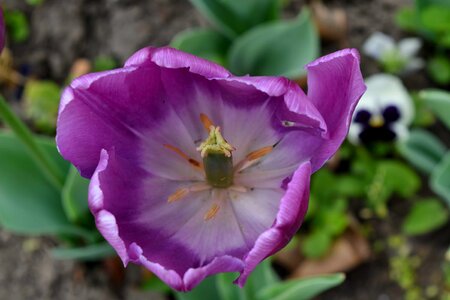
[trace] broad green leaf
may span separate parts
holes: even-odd
[[[441,161],[446,152],[446,147],[439,139],[429,132],[421,129],[416,129],[411,131],[407,140],[399,144],[398,148],[400,152],[407,161],[425,173],[430,174],[438,163]]]
[[[261,290],[266,287],[275,284],[279,282],[279,278],[272,268],[271,265],[270,259],[266,259],[258,265],[248,278],[245,287],[241,288],[231,283],[240,275],[237,273],[225,273],[216,275],[216,284],[221,300],[248,300],[255,299],[255,295]]]
[[[62,193],[62,202],[64,210],[69,220],[74,223],[84,221],[84,218],[89,214],[88,201],[88,192],[89,180],[86,179],[80,176],[76,168],[71,165]]]
[[[405,233],[411,235],[417,235],[427,233],[436,229],[440,227],[445,224],[448,220],[448,210],[439,200],[434,198],[429,198],[431,199],[426,199],[416,202],[411,209],[403,223],[402,228]]]
[[[450,30],[450,7],[447,7],[439,5],[433,5],[424,9],[420,14],[422,24],[425,28],[434,32],[442,32]]]
[[[23,42],[28,39],[29,35],[29,26],[28,21],[24,13],[20,11],[16,10],[6,10],[4,14],[4,18],[6,26],[8,30],[8,35],[13,41],[18,43]]]
[[[61,91],[61,89],[55,82],[46,80],[41,81],[34,80],[26,82],[24,93],[24,111],[27,118],[31,119],[34,124],[39,130],[51,133],[55,130]]]
[[[102,242],[104,243],[89,245],[84,247],[76,248],[56,248],[51,251],[52,256],[58,259],[69,260],[91,261],[98,260],[102,258],[113,256],[116,254],[115,250],[106,242]]]
[[[0,138],[0,224],[7,229],[18,233],[31,234],[50,234],[71,233],[76,234],[82,232],[70,224],[64,213],[60,199],[60,195],[56,189],[44,178],[40,170],[28,154],[27,150],[20,141],[11,134],[2,132]],[[67,173],[69,164],[63,160],[57,151],[54,142],[48,139],[42,138],[36,138],[38,143],[60,167],[62,172]]]
[[[242,289],[232,283],[239,275],[238,273],[222,273],[214,276],[216,280],[216,285],[220,300],[246,300],[246,293],[247,285]]]
[[[445,6],[450,7],[450,2],[447,0],[415,0],[416,7],[421,10],[427,7],[435,5],[441,6]]]
[[[345,279],[345,275],[341,273],[336,274],[325,275],[293,280],[283,281],[274,285],[269,286],[261,291],[257,296],[257,300],[305,300],[310,299],[329,289],[341,284]]]
[[[187,293],[175,292],[175,298],[178,300],[188,300],[211,299],[220,299],[220,297],[216,285],[215,279],[212,275],[204,280],[196,287],[191,291]]]
[[[448,152],[440,163],[436,167],[433,172],[430,179],[430,186],[433,191],[437,194],[442,197],[446,200],[448,205],[450,206],[450,152]]]
[[[302,252],[306,257],[311,258],[319,258],[325,255],[331,246],[332,244],[332,238],[330,234],[323,231],[317,228],[316,230],[309,234],[305,238],[301,243],[301,248]]]
[[[191,0],[191,2],[216,28],[229,38],[234,38],[251,28],[261,23],[276,19],[280,11],[280,5],[279,0],[247,0],[243,1],[227,0]]]
[[[254,28],[238,38],[233,43],[229,53],[229,67],[232,73],[239,75],[280,75],[295,79],[305,74],[304,66],[319,55],[319,41],[317,33],[308,10],[304,9],[302,13],[297,19],[289,21],[274,21]]]
[[[415,113],[414,112],[414,117],[412,123],[412,127],[428,127],[434,124],[436,120],[435,116],[434,115],[431,110],[427,107],[425,101],[420,97],[418,92],[411,92],[411,96],[413,100]]]
[[[439,84],[445,85],[450,83],[450,59],[444,56],[435,56],[428,61],[427,66],[427,70],[430,75],[435,82]]]
[[[428,89],[420,92],[420,96],[426,104],[441,121],[450,129],[450,93],[442,90],[434,89]],[[450,65],[450,60],[449,63]]]
[[[204,58],[222,65],[225,65],[226,61],[226,54],[230,45],[230,40],[218,32],[211,29],[203,28],[201,29],[189,29],[176,35],[171,42],[171,46],[178,49]]]

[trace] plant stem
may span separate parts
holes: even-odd
[[[64,176],[56,164],[49,156],[36,142],[31,132],[27,127],[12,110],[7,103],[3,96],[0,95],[0,116],[4,121],[12,130],[20,141],[26,146],[35,162],[39,167],[46,178],[57,190],[61,191],[64,184]]]

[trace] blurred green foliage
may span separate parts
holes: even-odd
[[[235,75],[282,75],[293,79],[297,79],[305,74],[303,66],[319,56],[319,38],[309,12],[306,8],[295,20],[282,20],[280,16],[282,2],[278,0],[250,0],[242,2],[237,2],[233,0],[190,0],[194,5],[212,24],[214,28],[189,29],[178,34],[173,38],[171,45],[176,48],[218,63],[229,69]]]
[[[8,31],[8,35],[13,42],[21,43],[28,39],[30,32],[28,21],[26,15],[22,12],[18,10],[4,10],[4,18],[6,26]]]

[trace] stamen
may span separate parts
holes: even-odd
[[[185,188],[183,188],[176,190],[174,193],[169,196],[167,202],[170,203],[180,200],[186,197],[189,193],[190,192],[189,189]]]
[[[200,119],[205,129],[209,132],[212,125],[213,126],[214,126],[213,122],[210,120],[206,114],[201,113],[200,115]]]
[[[250,153],[246,156],[247,160],[252,161],[260,158],[268,154],[273,150],[273,146],[269,146],[262,148],[258,150],[254,151]]]
[[[189,163],[195,168],[199,170],[203,170],[203,167],[201,163],[196,160],[191,158],[178,148],[168,144],[164,144],[163,146],[173,151],[178,154],[178,155],[184,159]]]
[[[203,182],[201,182],[192,185],[188,187],[181,188],[177,190],[172,194],[169,196],[167,202],[170,203],[180,200],[186,197],[189,193],[194,192],[199,192],[207,190],[211,188],[209,185]]]
[[[240,162],[234,168],[236,172],[239,172],[251,166],[257,162],[261,158],[265,156],[271,152],[274,148],[274,146],[267,146],[260,149],[251,152]]]
[[[215,217],[217,214],[220,208],[219,205],[218,205],[214,203],[208,211],[204,216],[204,220],[207,221],[208,221]]]

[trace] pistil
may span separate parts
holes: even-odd
[[[232,152],[234,149],[223,137],[220,131],[220,127],[212,125],[212,122],[201,114],[202,123],[206,126],[209,126],[209,137],[196,149],[201,152],[203,160],[203,165],[207,182],[213,187],[220,188],[229,188],[233,183],[233,167]]]

